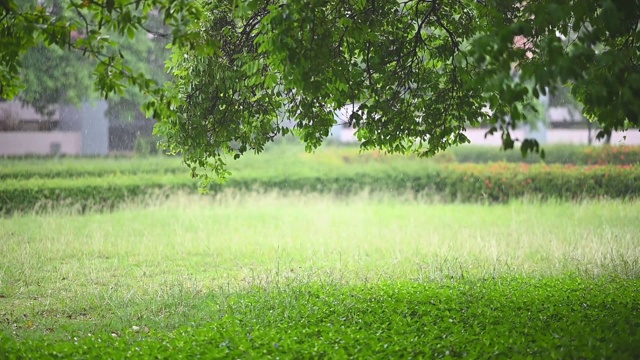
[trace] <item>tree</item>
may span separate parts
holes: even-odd
[[[55,46],[46,46],[41,43],[26,51],[21,57],[20,81],[24,85],[18,95],[22,103],[31,105],[41,114],[49,114],[53,110],[52,106],[60,104],[71,104],[78,105],[84,101],[95,99],[97,94],[94,90],[92,72],[96,65],[95,59],[89,56],[82,56],[82,50],[69,46],[62,48]],[[124,54],[123,66],[130,68],[136,73],[143,73],[157,81],[169,79],[164,71],[165,48],[167,41],[164,37],[149,34],[143,29],[137,29],[130,42],[127,37],[109,30],[105,34],[118,44],[118,53]],[[126,87],[122,93],[110,95],[108,102],[107,117],[114,120],[120,120],[145,118],[140,106],[149,99],[135,87]],[[59,18],[63,16],[76,21],[83,21],[79,13],[75,11],[70,0],[51,0],[41,3],[41,7],[46,5],[49,16]],[[151,14],[144,25],[166,31],[158,17]],[[70,31],[69,42],[84,36],[81,31]],[[37,6],[36,1],[21,4],[23,10]]]
[[[63,50],[57,47],[48,47],[40,44],[26,51],[21,60],[22,64],[21,79],[25,87],[19,93],[20,100],[25,104],[32,105],[37,112],[44,115],[50,115],[54,110],[52,106],[58,104],[79,104],[84,100],[90,100],[93,89],[92,85],[91,66],[87,59],[76,53]]]
[[[0,97],[7,99],[15,97],[26,86],[20,76],[23,66],[23,55],[29,50],[42,44],[47,47],[55,47],[72,52],[78,51],[92,59],[94,66],[93,72],[95,87],[105,99],[114,94],[123,94],[127,87],[133,87],[150,94],[160,92],[161,88],[148,74],[138,71],[127,63],[126,52],[120,49],[124,43],[134,44],[139,31],[143,30],[152,35],[171,39],[175,45],[188,42],[191,36],[187,29],[192,22],[201,18],[199,1],[179,0],[21,0],[0,0]],[[159,29],[147,27],[160,15],[163,25]],[[167,33],[161,32],[164,29],[172,29]]]
[[[164,70],[164,62],[168,55],[168,50],[164,48],[167,44],[167,40],[162,37],[156,37],[143,31],[137,31],[132,41],[126,41],[124,37],[113,36],[120,45],[118,49],[123,55],[126,60],[125,64],[127,65],[136,73],[144,74],[152,80],[156,82],[164,82],[169,80],[169,76]],[[144,119],[146,116],[142,109],[142,105],[150,99],[149,95],[142,92],[136,87],[126,87],[122,93],[108,98],[108,107],[106,115],[110,120],[124,121]]]
[[[71,2],[70,8],[89,18],[69,25],[37,8],[26,15],[12,8],[13,0],[2,1],[0,35],[11,34],[9,48],[0,43],[0,78],[4,94],[15,90],[14,71],[19,65],[13,56],[42,38],[46,44],[82,48],[98,58],[97,85],[104,95],[123,90],[125,82],[153,96],[144,109],[158,120],[156,132],[164,137],[168,150],[181,153],[185,162],[196,172],[200,167],[211,168],[219,175],[225,175],[225,153],[237,157],[250,150],[260,152],[272,138],[294,132],[312,149],[320,145],[334,124],[334,111],[347,105],[354,108],[348,123],[355,126],[363,148],[378,148],[391,152],[414,152],[425,157],[467,140],[462,131],[481,122],[493,125],[489,133],[502,132],[503,149],[512,149],[516,141],[509,132],[536,108],[527,99],[557,88],[557,84],[572,84],[572,95],[584,105],[584,113],[602,127],[601,137],[613,131],[640,126],[639,2],[626,0],[583,1],[579,0],[251,0],[247,1],[91,0]],[[123,55],[115,51],[118,44],[101,37],[104,28],[126,35],[142,28],[150,12],[159,12],[172,29],[173,50],[167,67],[174,79],[165,87],[122,65]],[[86,37],[70,44],[67,40],[69,29],[85,29]],[[537,142],[520,138],[522,152],[539,151]],[[292,130],[282,124],[285,117],[296,122]]]
[[[49,115],[53,112],[52,105],[63,103],[70,103],[77,104],[84,100],[91,92],[92,88],[91,67],[90,60],[78,53],[57,47],[49,47],[39,43],[27,50],[21,57],[20,79],[24,86],[19,95],[21,101],[34,107],[36,111],[44,115]],[[59,16],[65,11],[63,0],[50,0],[49,5],[49,13],[53,16]],[[26,10],[35,6],[36,1],[28,1],[20,4],[20,9]]]

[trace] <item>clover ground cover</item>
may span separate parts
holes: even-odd
[[[553,202],[512,202],[506,205],[431,204],[387,194],[358,194],[346,197],[312,194],[255,194],[229,191],[207,198],[182,195],[151,206],[132,205],[111,213],[23,215],[0,219],[0,310],[1,352],[9,358],[34,357],[149,357],[153,356],[266,357],[447,357],[529,356],[545,358],[607,357],[632,358],[640,355],[639,237],[637,227],[638,202],[609,201],[573,203]]]

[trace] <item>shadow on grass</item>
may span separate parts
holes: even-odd
[[[9,358],[80,357],[124,357],[291,358],[345,358],[349,357],[422,358],[458,357],[479,358],[495,357],[512,358],[640,358],[640,280],[607,278],[587,280],[573,277],[546,278],[506,277],[487,280],[459,280],[425,283],[402,282],[351,286],[312,283],[276,288],[256,288],[237,293],[193,299],[192,305],[198,309],[193,315],[209,308],[206,321],[192,318],[191,325],[173,329],[152,329],[149,333],[130,328],[116,334],[105,332],[68,340],[54,340],[45,336],[16,339],[5,334],[0,342],[0,352]]]

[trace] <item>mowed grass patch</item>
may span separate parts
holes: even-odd
[[[510,337],[528,317],[532,323],[526,326],[533,334],[553,326],[563,331],[543,335],[536,354],[548,355],[553,350],[566,357],[588,338],[593,343],[585,348],[630,353],[639,304],[637,275],[640,240],[637,229],[638,202],[528,203],[516,202],[506,205],[431,204],[387,194],[362,194],[345,198],[305,194],[248,194],[228,192],[212,197],[179,196],[150,207],[131,206],[116,212],[75,216],[57,212],[45,215],[0,219],[0,314],[2,334],[20,342],[6,342],[4,350],[11,354],[26,351],[61,351],[71,356],[91,356],[91,351],[129,351],[137,346],[146,351],[167,351],[166,344],[187,354],[219,346],[221,356],[247,356],[278,355],[322,356],[337,345],[345,356],[390,339],[397,339],[387,354],[401,356],[400,348],[417,349],[430,344],[423,356],[475,354],[469,346],[490,339],[478,347],[484,355],[494,345],[501,351],[531,351],[529,334],[509,345]],[[417,311],[415,326],[397,325],[408,311]],[[445,320],[457,321],[449,331],[445,324],[424,331],[425,324]],[[458,348],[449,348],[447,337],[455,335],[465,339]],[[611,348],[612,330],[622,334]],[[329,317],[328,321],[312,316],[314,310]],[[486,325],[474,331],[470,319]],[[458,292],[466,295],[452,298],[444,295]],[[373,347],[380,355],[386,349]]]

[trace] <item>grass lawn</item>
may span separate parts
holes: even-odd
[[[351,357],[436,358],[441,357],[640,358],[640,235],[638,224],[640,202],[609,201],[576,203],[549,202],[494,205],[434,204],[405,199],[398,195],[366,194],[345,198],[303,194],[254,194],[226,192],[214,198],[179,195],[151,206],[132,205],[113,213],[25,215],[0,219],[0,358],[94,357],[149,357],[296,358]]]

